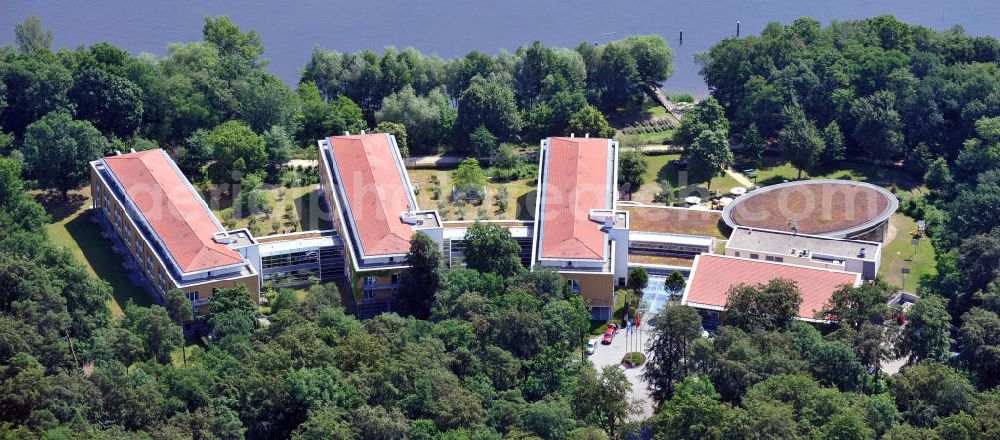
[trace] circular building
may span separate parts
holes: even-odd
[[[883,241],[889,218],[898,207],[898,201],[894,194],[881,187],[867,183],[847,180],[816,179],[791,182],[763,187],[738,198],[724,208],[723,219],[730,227],[745,227],[833,237],[878,241]]]

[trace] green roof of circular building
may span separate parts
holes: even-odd
[[[898,207],[898,200],[893,194],[881,187],[863,182],[847,180],[816,179],[790,182],[759,188],[735,199],[723,210],[723,220],[731,227],[744,227],[837,237],[851,237],[870,230],[886,222]]]

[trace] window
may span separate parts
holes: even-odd
[[[364,288],[369,289],[373,288],[375,286],[376,282],[375,278],[370,276],[366,276],[364,279],[363,284]]]
[[[398,274],[393,274],[391,277],[391,283],[394,284],[398,284],[400,279],[400,275]]]
[[[751,253],[750,256],[751,259],[759,259],[759,255],[754,253]]]
[[[774,261],[774,257],[769,255],[767,255],[766,257],[765,255],[765,260],[768,261]]]
[[[581,288],[579,280],[575,279],[570,279],[569,282],[571,288],[574,293],[579,293],[581,292]]]
[[[734,253],[735,257],[740,257],[740,253],[739,251],[735,251]]]
[[[363,297],[366,301],[367,300],[375,299],[375,292],[372,290],[365,290],[363,293]]]
[[[199,293],[196,291],[192,292],[187,292],[186,294],[189,300],[193,302],[198,300],[199,298]]]

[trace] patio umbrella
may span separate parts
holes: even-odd
[[[690,196],[686,198],[685,197],[685,202],[689,204],[697,204],[701,202],[700,198],[696,196]]]
[[[693,205],[688,209],[704,211],[708,211],[712,210],[710,208],[703,205],[697,204],[699,205]]]
[[[732,194],[738,196],[744,195],[746,192],[746,188],[744,187],[735,187],[730,190],[730,194]]]
[[[718,200],[718,201],[723,207],[733,201],[733,199],[729,197],[723,197]]]

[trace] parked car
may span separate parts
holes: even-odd
[[[594,353],[599,342],[599,338],[593,338],[589,340],[587,344],[586,351],[588,355],[592,355]]]
[[[602,344],[607,345],[611,344],[614,337],[616,333],[616,327],[612,325],[607,328],[603,335],[601,342]]]

